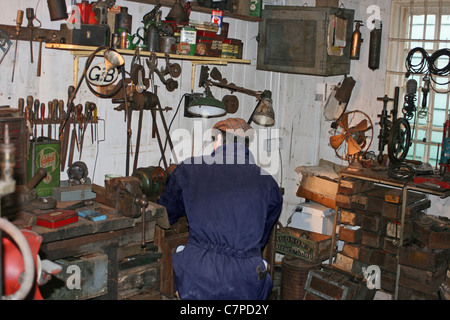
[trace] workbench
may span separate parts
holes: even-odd
[[[143,239],[142,217],[132,218],[118,214],[111,208],[98,203],[94,202],[95,208],[106,207],[101,211],[108,217],[104,220],[95,222],[79,217],[78,221],[67,225],[52,229],[36,225],[31,229],[42,237],[42,242],[39,253],[41,260],[47,259],[53,261],[60,259],[90,255],[99,253],[107,256],[107,287],[104,294],[98,297],[100,299],[115,300],[119,298],[118,286],[119,268],[119,263],[128,257],[142,253],[141,243]],[[155,236],[155,229],[162,227],[167,229],[169,225],[165,208],[149,201],[145,218],[145,242],[147,247],[154,247],[153,243]],[[71,204],[66,202],[59,202],[56,208],[61,209]]]

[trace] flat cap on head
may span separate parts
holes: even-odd
[[[244,120],[240,118],[228,118],[228,119],[220,121],[213,126],[213,129],[217,129],[235,135],[243,137],[251,137],[254,133],[254,129]]]

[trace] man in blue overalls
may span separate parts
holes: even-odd
[[[166,187],[158,202],[166,208],[170,223],[175,223],[181,216],[186,216],[189,227],[189,238],[186,246],[180,248],[172,255],[176,289],[181,299],[194,299],[213,300],[226,299],[266,299],[272,289],[272,280],[267,270],[267,263],[262,258],[262,251],[281,212],[283,199],[278,185],[271,175],[267,174],[256,165],[253,156],[243,138],[251,138],[254,130],[241,118],[231,118],[219,122],[214,127],[214,151],[211,155],[198,158],[189,158],[178,165],[170,177]]]

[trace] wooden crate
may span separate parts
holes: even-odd
[[[325,177],[311,175],[306,173],[302,178],[301,182],[296,194],[299,198],[300,197],[311,200],[333,209],[336,207],[336,197],[338,186],[338,182]]]
[[[363,245],[368,246],[374,248],[380,248],[380,250],[383,246],[384,240],[384,231],[382,232],[374,232],[366,230],[363,229],[362,237],[361,242]]]
[[[360,260],[354,259],[345,255],[341,253],[337,253],[336,257],[336,261],[333,265],[333,266],[352,273],[353,274],[355,274],[363,276],[363,268],[367,268],[369,266],[368,265],[361,262]]]
[[[385,237],[383,241],[383,250],[387,252],[397,254],[398,250],[398,246],[399,240],[396,238],[389,237]]]
[[[354,212],[347,210],[341,210],[340,213],[340,221],[342,224],[353,225],[351,226],[361,225],[362,219],[363,214]]]
[[[349,242],[354,243],[360,243],[362,238],[363,229],[358,226],[344,226],[340,228],[339,234],[339,238],[340,240]]]
[[[437,291],[444,280],[446,275],[446,266],[434,272],[429,271],[411,267],[409,266],[401,265],[400,270],[399,285],[403,287],[409,288],[426,294],[431,294]]]
[[[424,248],[420,248],[416,246],[410,245],[405,245],[400,248],[399,256],[399,260],[400,264],[409,266],[424,270],[433,271],[439,270],[446,266],[449,260],[450,256],[450,251],[448,250],[435,249],[433,250]]]
[[[335,203],[335,205],[341,207],[339,208],[351,209],[351,199],[352,195],[348,194],[342,194],[338,193],[336,196]]]
[[[362,216],[361,227],[366,230],[374,232],[385,232],[387,223],[386,219],[381,218],[377,216],[367,214]]]
[[[338,193],[344,194],[348,194],[352,195],[354,194],[363,192],[374,188],[374,183],[370,181],[358,179],[350,177],[345,177],[347,178],[343,178],[339,181],[338,188]]]
[[[422,199],[415,202],[408,203],[406,207],[405,213],[405,217],[409,218],[413,218],[420,214],[424,210],[431,206],[431,201],[426,199]],[[382,216],[388,218],[396,220],[400,220],[401,216],[402,209],[402,205],[393,203],[384,202],[382,209]]]
[[[335,270],[327,269],[315,270],[309,272],[307,281],[305,286],[305,290],[322,299],[327,300],[364,300],[373,298],[374,290],[369,290],[365,283]]]
[[[342,249],[342,254],[343,254],[354,259],[359,260],[360,258],[361,249],[361,245],[360,244],[356,244],[345,242]]]
[[[450,222],[443,218],[435,217],[429,215],[425,215],[418,219],[414,223],[414,227],[413,236],[418,240],[424,244],[427,248],[432,249],[450,249]]]
[[[380,266],[383,265],[384,261],[385,254],[380,250],[365,246],[361,246],[360,251],[360,261],[366,264],[371,265],[376,265]]]
[[[355,210],[360,210],[371,213],[381,215],[381,209],[383,208],[383,204],[385,203],[384,199],[385,193],[392,189],[387,187],[381,186],[377,186],[372,189],[366,191],[362,193],[356,194],[351,197],[351,208]]]
[[[331,246],[331,236],[295,228],[289,227],[281,227],[276,232],[276,237],[275,248],[277,252],[306,260],[312,262],[316,262],[321,261],[329,257]]]

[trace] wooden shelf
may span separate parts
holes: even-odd
[[[229,12],[230,11],[224,11],[224,16],[236,19],[252,22],[259,22],[263,20],[262,18],[238,14]],[[195,3],[191,3],[192,9],[192,11],[208,14],[211,14],[212,9],[210,8],[202,7],[198,5]],[[140,3],[152,5],[156,5],[158,1],[154,0],[125,0],[127,1]],[[158,2],[163,6],[168,7],[172,7],[175,3],[176,0],[159,0]]]
[[[226,64],[230,63],[239,64],[251,64],[250,60],[227,58],[213,57],[199,56],[189,55],[169,54],[169,59],[181,60],[185,60],[190,61],[194,63],[213,64]],[[70,44],[48,43],[44,46],[49,49],[54,49],[70,51],[73,55],[80,56],[87,56],[97,49],[97,47],[93,46],[76,45]],[[136,50],[119,49],[115,49],[120,53],[126,55],[134,55]],[[153,53],[148,51],[140,51],[140,56],[148,57]],[[156,58],[165,58],[167,54],[163,53],[155,52]],[[103,53],[99,51],[99,55],[102,55]]]

